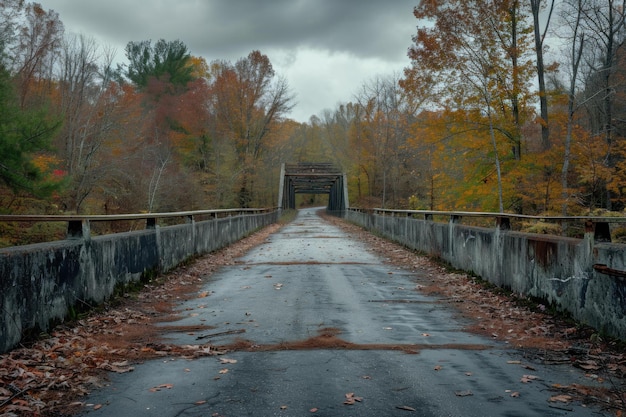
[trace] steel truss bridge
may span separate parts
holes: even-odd
[[[278,206],[283,209],[296,209],[296,194],[329,194],[327,210],[331,211],[342,212],[349,208],[346,174],[336,167],[331,163],[301,163],[291,164],[283,163],[281,169]]]

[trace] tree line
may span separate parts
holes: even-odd
[[[599,209],[622,211],[626,205],[624,182],[625,169],[624,46],[625,0],[464,0],[419,1],[414,10],[418,29],[408,41],[408,64],[402,73],[380,75],[364,83],[352,98],[301,123],[287,118],[296,101],[285,79],[276,73],[268,57],[256,50],[234,62],[219,60],[209,62],[192,54],[181,40],[129,41],[125,48],[126,64],[113,66],[115,52],[85,35],[67,34],[57,13],[25,0],[4,0],[0,5],[0,210],[5,213],[127,213],[276,205],[281,162],[332,161],[347,173],[351,205],[420,209],[502,211],[529,214],[583,214]]]

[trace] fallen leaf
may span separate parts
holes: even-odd
[[[574,365],[584,370],[596,370],[600,369],[600,367],[597,363],[597,362],[592,360],[589,360],[585,361],[577,361]]]
[[[233,364],[237,363],[237,360],[233,359],[225,358],[220,358],[221,365],[222,364]]]
[[[435,371],[438,371],[442,369],[442,366],[438,365],[433,368]]]
[[[517,392],[513,392],[509,395],[514,398],[518,398],[520,395],[520,393],[516,391]]]
[[[574,398],[568,395],[562,394],[560,395],[558,395],[550,397],[549,401],[552,402],[557,402],[568,403],[572,401],[573,399]]]
[[[149,389],[150,392],[156,392],[160,391],[164,389],[170,389],[175,385],[171,384],[163,384],[159,385]]]
[[[474,374],[471,372],[465,372],[465,375],[467,376],[471,376]]]
[[[100,407],[101,409],[103,405],[101,404],[97,404],[95,405],[94,405],[93,409],[96,410],[100,409]]]
[[[455,395],[460,397],[471,396],[474,394],[469,390],[464,390],[466,391],[455,391]]]
[[[206,403],[208,401],[204,400],[199,400],[201,401],[197,401],[193,404],[197,405],[201,405]]]
[[[209,291],[205,291],[200,293],[199,292],[198,298],[204,298],[210,295],[210,292]]]
[[[402,406],[396,406],[396,409],[398,409],[406,411],[410,411],[415,412],[416,410],[415,408],[404,405]]]
[[[283,406],[280,406],[281,411],[282,410],[286,410],[288,407],[285,405],[281,405]]]
[[[230,371],[226,368],[222,369],[219,372],[219,374],[225,374],[229,372]]]
[[[526,383],[531,382],[531,381],[540,379],[539,377],[532,375],[523,375],[522,379],[521,377],[521,382]]]
[[[318,410],[318,408],[311,408],[309,411],[309,412],[314,413],[316,413]]]
[[[350,405],[352,405],[356,403],[357,402],[362,402],[363,397],[354,396],[356,395],[352,392],[345,394],[346,399],[343,404]]]

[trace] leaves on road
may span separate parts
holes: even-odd
[[[172,388],[173,388],[174,385],[172,384],[162,384],[157,386],[156,386],[149,389],[150,392],[158,392],[166,389],[168,390]]]
[[[160,338],[161,332],[173,331],[168,326],[154,327],[155,322],[172,320],[174,303],[183,298],[196,298],[204,293],[200,288],[207,277],[223,265],[231,265],[250,248],[259,244],[280,227],[277,223],[228,247],[198,259],[192,264],[178,268],[172,272],[144,285],[143,291],[115,301],[116,305],[104,304],[98,313],[93,313],[73,323],[58,326],[43,338],[30,342],[25,346],[0,355],[0,415],[28,415],[45,417],[76,413],[85,404],[77,399],[86,395],[93,389],[101,386],[106,372],[131,372],[135,361],[167,356],[177,356],[189,359],[226,353],[209,345],[191,345],[177,346],[163,343]],[[91,404],[93,408],[103,406]]]
[[[351,392],[345,394],[345,401],[342,403],[345,405],[353,405],[358,402],[362,402],[363,398],[355,395],[353,392]]]
[[[368,249],[380,256],[389,263],[409,271],[419,271],[418,280],[415,285],[415,291],[439,296],[442,302],[458,310],[460,315],[475,322],[468,330],[487,336],[492,336],[524,351],[527,358],[533,358],[545,365],[572,365],[591,372],[587,376],[594,384],[605,382],[604,386],[582,389],[574,384],[560,388],[579,400],[615,410],[619,415],[626,407],[623,387],[626,376],[626,350],[623,343],[598,338],[594,330],[550,314],[549,310],[535,300],[506,292],[465,274],[453,272],[427,257],[418,255],[405,247],[372,234],[357,226],[331,216],[321,214],[325,219],[365,244]],[[521,365],[527,369],[535,371],[531,365]]]
[[[559,395],[557,395],[550,397],[549,401],[552,402],[570,403],[573,399],[573,397],[569,395],[561,394]]]
[[[531,382],[535,380],[539,380],[540,378],[534,375],[523,375],[522,379],[521,377],[521,382],[523,383],[527,383]]]

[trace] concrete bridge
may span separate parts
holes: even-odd
[[[456,268],[473,273],[499,286],[540,299],[572,315],[576,320],[594,327],[601,333],[626,340],[626,245],[611,243],[610,227],[626,222],[626,218],[610,217],[537,217],[490,213],[385,210],[364,210],[349,208],[345,175],[329,163],[283,164],[278,209],[242,209],[106,216],[0,216],[0,221],[60,221],[68,224],[68,238],[63,241],[0,249],[0,352],[12,349],[25,335],[47,329],[77,309],[100,303],[114,293],[115,289],[156,273],[170,270],[182,262],[225,246],[261,227],[277,221],[282,208],[295,208],[295,194],[328,194],[327,210],[408,247],[444,260]],[[548,221],[582,225],[584,239],[576,239],[516,232],[511,225],[523,221]],[[100,221],[145,221],[146,230],[92,237],[89,224]],[[463,225],[463,219],[492,219],[493,228]],[[158,220],[181,218],[180,225],[159,227]]]
[[[219,271],[204,282],[200,294],[176,305],[178,323],[161,323],[161,342],[210,356],[193,360],[168,356],[136,366],[133,373],[112,376],[107,386],[80,402],[80,415],[194,416],[297,415],[394,416],[417,411],[421,416],[556,415],[598,416],[605,411],[572,400],[562,407],[549,399],[558,394],[549,387],[590,384],[586,372],[542,364],[508,345],[464,331],[465,325],[445,303],[416,291],[426,271],[397,271],[369,252],[363,244],[319,218],[316,209],[300,210],[296,219],[236,263]],[[68,217],[70,238],[65,241],[0,250],[0,338],[4,350],[12,348],[29,328],[46,329],[52,322],[61,320],[72,306],[95,303],[110,296],[115,287],[136,281],[151,273],[173,269],[178,263],[228,244],[278,218],[278,210],[251,209],[142,215],[148,226],[147,230],[103,236],[90,236],[89,224],[110,217]],[[427,252],[514,289],[539,297],[597,320],[603,330],[624,336],[624,246],[606,242],[605,224],[613,219],[568,219],[586,222],[588,228],[583,240],[516,233],[508,228],[517,217],[482,213],[457,213],[348,209],[343,213],[349,220],[423,252]],[[475,215],[496,219],[494,228],[464,226],[461,221]],[[180,225],[159,227],[158,219],[175,215],[185,220]],[[228,352],[227,362],[211,356],[210,352]],[[177,329],[206,329],[206,335]],[[611,382],[623,390],[621,381]]]

